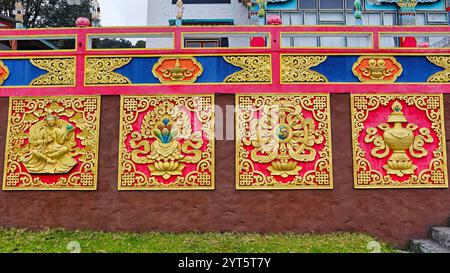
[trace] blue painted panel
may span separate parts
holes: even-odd
[[[445,0],[439,0],[439,1],[432,3],[418,3],[416,9],[417,10],[421,10],[440,11],[444,11],[445,9]],[[396,4],[388,3],[382,3],[381,5],[377,5],[371,4],[366,0],[365,7],[366,10],[398,10],[398,6]]]
[[[297,0],[286,0],[285,2],[273,3],[268,2],[267,9],[268,11],[283,10],[297,10]]]
[[[202,65],[204,69],[203,74],[197,79],[196,83],[218,83],[223,82],[226,77],[242,69],[226,62],[222,57],[212,56],[197,56],[196,58]],[[154,65],[158,62],[159,57],[135,57],[129,64],[114,71],[130,79],[133,84],[152,84],[159,83],[159,80],[153,76],[152,69]]]
[[[398,78],[397,82],[427,82],[427,79],[432,75],[440,71],[444,71],[444,68],[437,66],[429,61],[425,56],[397,56],[396,58],[398,62],[400,62],[403,68],[403,74]]]
[[[358,57],[350,56],[328,56],[327,60],[315,67],[311,68],[311,70],[316,71],[322,74],[331,82],[359,82],[358,78],[354,76],[352,72],[352,68],[353,64],[357,61]]]
[[[414,82],[412,83],[426,82],[430,76],[444,69],[429,62],[425,56],[397,56],[396,58],[398,62],[400,62],[403,68],[403,72],[396,82]],[[329,56],[326,61],[310,69],[316,71],[324,75],[331,82],[359,82],[358,78],[354,76],[352,70],[353,64],[357,61],[358,57],[354,56]]]
[[[46,74],[48,72],[36,67],[27,59],[5,59],[7,60],[2,60],[4,64],[9,68],[10,74],[8,78],[2,86],[27,86],[35,79],[42,75]]]

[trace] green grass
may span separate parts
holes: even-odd
[[[81,245],[81,253],[171,253],[190,252],[199,253],[221,252],[230,253],[264,253],[268,252],[285,253],[293,252],[308,253],[340,252],[349,253],[360,252],[365,253],[370,252],[367,247],[369,243],[376,240],[375,238],[364,234],[346,233],[337,233],[324,235],[308,234],[297,235],[293,234],[270,234],[266,235],[254,234],[219,233],[184,233],[180,234],[164,233],[119,233],[84,231],[66,231],[61,229],[38,231],[29,231],[21,229],[0,229],[0,253],[16,252],[23,253],[70,253],[70,242]],[[385,243],[380,243],[382,252],[395,252],[394,248]]]

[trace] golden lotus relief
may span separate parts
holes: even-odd
[[[201,159],[201,153],[198,149],[203,146],[203,140],[199,132],[193,133],[191,128],[190,117],[176,105],[172,102],[168,101],[164,101],[145,116],[140,134],[133,134],[129,145],[134,149],[132,152],[132,160],[137,163],[142,164],[147,164],[152,175],[157,176],[162,176],[163,179],[168,179],[172,176],[182,175],[182,171],[185,167],[185,163],[198,163]],[[148,138],[156,140],[149,145]],[[186,140],[181,144],[181,140]]]
[[[331,161],[331,142],[329,136],[329,118],[328,97],[320,94],[316,96],[287,96],[257,95],[253,96],[239,95],[237,99],[238,108],[237,127],[238,125],[237,144],[237,189],[294,189],[317,188],[332,188]]]
[[[379,94],[375,95],[359,95],[352,95],[352,128],[355,188],[448,188],[447,173],[447,166],[442,95]],[[381,115],[385,115],[385,122],[380,122]]]
[[[213,121],[213,97],[208,95],[200,96],[126,96],[122,97],[122,111],[121,118],[122,122],[120,154],[119,189],[124,190],[155,190],[214,189],[214,144]]]

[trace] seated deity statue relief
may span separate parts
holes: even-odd
[[[30,174],[64,174],[70,172],[77,162],[73,157],[72,154],[73,147],[76,146],[74,127],[69,123],[56,116],[48,115],[45,119],[37,123],[30,128],[29,135],[29,151],[23,156],[21,160]]]

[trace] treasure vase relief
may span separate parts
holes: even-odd
[[[351,96],[352,110],[354,173],[355,188],[447,188],[448,184],[443,107],[443,95],[398,95],[394,94],[384,95],[357,95]]]
[[[121,105],[121,131],[119,163],[119,190],[210,190],[214,188],[214,95],[191,96],[181,95],[179,96],[122,96]]]
[[[70,97],[10,98],[8,131],[5,160],[5,170],[3,184],[3,190],[95,190],[97,182],[99,124],[100,106],[100,96],[90,96],[88,97]]]
[[[237,95],[236,100],[237,110],[236,125],[237,129],[236,140],[236,189],[333,189],[332,174],[329,95],[323,94],[307,95],[301,95]]]

